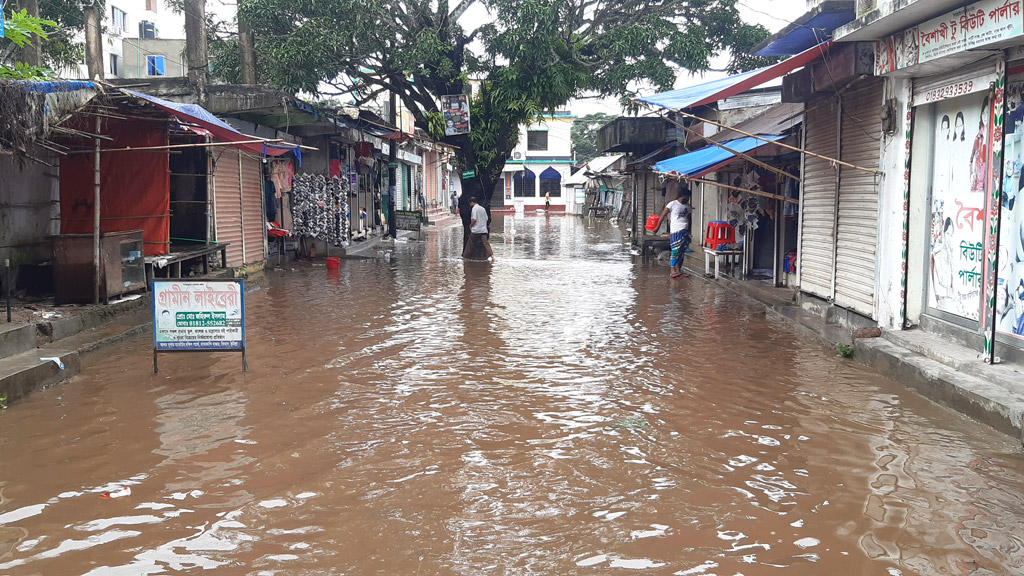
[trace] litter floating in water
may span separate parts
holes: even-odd
[[[650,425],[648,421],[642,417],[630,416],[611,424],[610,427],[614,429],[636,429],[649,427]]]
[[[123,497],[131,495],[131,491],[130,487],[126,486],[116,490],[104,493],[101,497],[105,499],[114,499]]]

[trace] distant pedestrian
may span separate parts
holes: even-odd
[[[418,198],[419,200],[419,209],[425,211],[426,209],[426,200],[424,195],[421,191]]]
[[[488,240],[488,217],[486,209],[478,203],[474,197],[470,197],[469,202],[471,209],[471,216],[470,237],[464,250],[463,257],[468,258],[477,244],[482,244],[484,250],[493,263],[495,259]]]
[[[671,253],[671,278],[688,277],[682,270],[682,264],[691,239],[690,234],[690,224],[692,209],[689,203],[690,193],[685,187],[681,187],[676,199],[666,204],[660,216],[659,223],[659,229],[667,216],[671,215],[669,221]]]
[[[451,214],[456,214],[458,207],[458,197],[455,191],[453,190],[450,196],[450,208]]]
[[[545,195],[545,209],[547,212],[550,208],[551,202],[550,192],[546,192]]]

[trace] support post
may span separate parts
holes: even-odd
[[[10,263],[10,259],[5,259],[4,263],[5,267],[5,274],[4,285],[5,289],[6,311],[7,322],[12,323],[11,298],[11,284]]]
[[[397,160],[397,140],[392,140],[389,144],[388,166],[389,202],[387,209],[388,229],[388,234],[393,238],[397,238],[397,230],[395,226],[395,206],[397,190],[396,166]],[[391,126],[395,126],[397,121],[396,105],[397,105],[395,92],[389,93],[389,122]]]
[[[94,304],[100,304],[100,291],[102,275],[101,264],[100,236],[101,216],[101,179],[100,156],[101,140],[95,137],[94,142],[94,211],[93,244],[94,286]],[[101,130],[101,117],[96,117],[95,127],[97,136]]]

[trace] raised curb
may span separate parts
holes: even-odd
[[[0,325],[0,358],[6,358],[32,349],[36,347],[36,325],[28,323],[12,323]]]
[[[35,390],[48,387],[68,379],[80,371],[80,357],[77,351],[50,349],[35,349],[7,358],[0,360],[0,373],[5,374],[0,380],[0,396],[4,397],[8,403],[21,398]],[[64,365],[63,370],[50,360],[41,360],[41,357],[58,357]]]

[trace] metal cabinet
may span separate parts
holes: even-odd
[[[102,301],[133,291],[146,290],[143,234],[142,230],[106,232],[100,235],[100,297]],[[94,301],[94,267],[93,236],[86,233],[54,236],[54,281],[55,303],[59,304]]]

